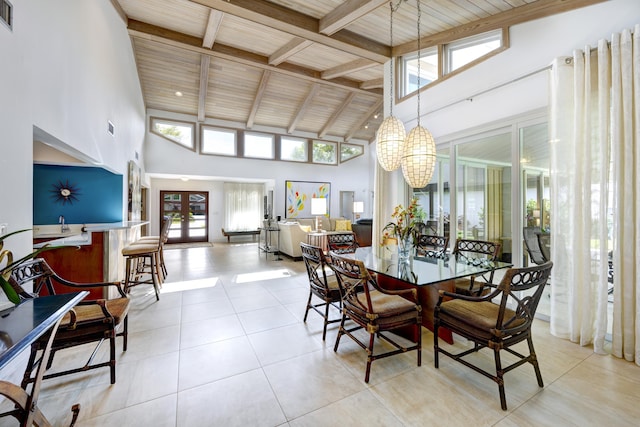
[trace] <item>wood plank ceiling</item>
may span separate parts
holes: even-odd
[[[210,118],[233,122],[238,127],[250,129],[257,125],[281,129],[283,133],[306,132],[321,138],[373,141],[382,118],[384,64],[391,56],[415,51],[417,45],[416,22],[417,0],[394,0],[392,4],[402,3],[394,15],[393,50],[390,45],[390,2],[385,0],[111,0],[126,21],[131,38],[146,107],[196,116],[200,122]],[[601,0],[422,0],[421,45],[425,47],[585,6]]]

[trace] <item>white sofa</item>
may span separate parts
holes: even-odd
[[[302,254],[300,244],[301,242],[308,243],[308,233],[315,231],[315,218],[298,218],[293,220],[287,220],[279,222],[278,226],[280,230],[279,234],[279,251],[284,254],[294,259],[302,259]],[[337,220],[345,220],[342,218],[329,218],[323,217],[321,227],[323,231],[335,231],[336,223]]]

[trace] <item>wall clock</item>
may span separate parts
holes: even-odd
[[[77,195],[79,192],[77,187],[76,187],[67,180],[65,183],[59,180],[58,184],[51,184],[55,188],[50,192],[54,193],[52,195],[56,202],[61,202],[64,206],[67,202],[71,203],[78,200]]]

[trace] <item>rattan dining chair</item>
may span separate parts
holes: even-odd
[[[490,241],[461,239],[457,239],[452,255],[458,259],[458,261],[463,260],[469,263],[479,263],[492,262],[496,261],[501,247],[500,243]],[[458,279],[454,280],[456,292],[465,295],[479,295],[484,292],[486,287],[496,287],[493,284],[494,270],[492,269],[487,273]]]
[[[527,362],[533,366],[539,387],[544,386],[533,344],[531,328],[538,305],[553,266],[552,261],[541,265],[523,268],[512,268],[508,270],[496,289],[489,294],[477,297],[442,291],[439,291],[440,296],[434,312],[434,360],[435,368],[439,368],[439,355],[443,354],[453,359],[491,379],[498,384],[502,410],[507,409],[503,377],[505,373]],[[474,347],[457,353],[453,353],[439,346],[438,331],[442,326],[472,342]],[[489,348],[494,352],[495,373],[490,372],[465,357],[484,348]],[[518,360],[503,368],[500,353],[503,350],[518,358]],[[511,347],[523,341],[527,342],[529,354],[525,356]]]
[[[380,288],[375,278],[371,276],[362,261],[329,251],[329,262],[337,277],[342,295],[342,317],[334,349],[337,353],[341,336],[347,335],[362,348],[367,351],[367,359],[365,377],[365,382],[369,383],[371,364],[375,360],[414,350],[417,351],[417,365],[421,367],[421,307],[417,302],[417,289],[408,289],[391,291]],[[385,333],[408,327],[415,328],[416,342],[411,345],[402,345],[396,339]],[[376,337],[380,338],[391,344],[395,349],[388,351],[374,354],[374,342]],[[368,344],[363,343],[354,332],[361,329],[369,334]],[[346,326],[347,320],[351,320],[355,325],[351,327]]]
[[[354,232],[345,232],[343,233],[332,233],[327,235],[327,243],[328,251],[332,251],[339,254],[350,253],[355,253],[358,246]]]
[[[449,242],[449,237],[443,236],[420,234],[415,245],[415,257],[431,257],[440,258],[445,255]]]
[[[327,264],[322,248],[301,242],[300,244],[303,258],[307,272],[310,289],[303,321],[306,322],[308,314],[310,309],[316,311],[324,320],[323,333],[322,337],[325,341],[328,324],[339,322],[341,317],[330,318],[330,311],[331,307],[336,308],[340,314],[342,309],[340,289],[336,277],[331,269]],[[314,296],[322,301],[314,304],[312,301]]]

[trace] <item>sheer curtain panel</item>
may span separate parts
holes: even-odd
[[[264,184],[252,183],[224,183],[224,192],[225,210],[224,227],[226,231],[255,230],[262,226],[264,198],[265,192]]]
[[[640,126],[640,26],[636,25],[633,33],[628,30],[612,35],[611,41],[601,40],[596,50],[587,45],[583,51],[575,51],[572,58],[556,58],[551,73],[550,131],[551,135],[551,204],[560,207],[552,217],[552,255],[554,263],[551,292],[551,333],[585,345],[593,344],[595,352],[605,353],[607,322],[607,275],[609,250],[613,250],[614,276],[612,354],[640,364],[640,186],[640,149],[636,148]]]

